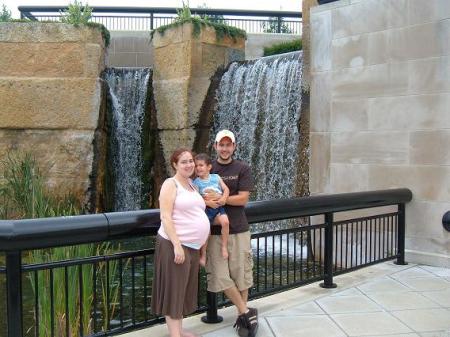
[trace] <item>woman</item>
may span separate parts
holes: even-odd
[[[164,182],[159,195],[161,222],[156,241],[155,256],[155,270],[152,294],[152,313],[165,316],[170,336],[175,337],[195,337],[196,335],[182,330],[182,317],[197,310],[198,275],[199,267],[199,250],[206,241],[209,233],[209,222],[205,212],[205,203],[203,199],[193,186],[190,178],[193,174],[195,165],[192,151],[182,148],[174,151],[170,159],[171,166],[175,169],[175,175]]]

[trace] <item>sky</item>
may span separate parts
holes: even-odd
[[[209,8],[226,9],[241,9],[264,10],[301,11],[301,0],[190,0],[189,4],[191,8],[205,5]],[[92,0],[87,1],[90,6],[118,6],[141,7],[182,7],[182,0],[131,0],[127,1],[119,0]],[[0,0],[0,5],[3,4],[11,11],[14,18],[19,18],[20,15],[17,9],[18,6],[63,6],[72,1],[56,0]],[[83,0],[83,5],[87,2]]]

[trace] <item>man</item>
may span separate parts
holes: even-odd
[[[250,192],[253,188],[253,181],[249,167],[246,163],[233,159],[233,154],[236,148],[235,134],[228,130],[223,130],[217,133],[214,145],[218,158],[212,162],[212,172],[219,175],[231,191],[224,206],[230,222],[229,229],[228,251],[229,259],[223,259],[221,252],[221,226],[214,224],[211,229],[211,235],[208,242],[206,268],[208,284],[208,291],[215,292],[223,292],[238,309],[238,318],[234,326],[241,337],[255,337],[258,326],[256,308],[247,308],[248,292],[253,283],[253,260],[251,246],[251,238],[248,222],[243,208],[248,202]],[[215,208],[222,206],[217,198],[207,198],[206,204],[210,207]]]

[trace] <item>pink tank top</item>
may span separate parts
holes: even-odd
[[[190,247],[196,247],[200,248],[206,241],[208,237],[210,229],[209,221],[205,211],[206,206],[204,201],[200,194],[192,187],[195,190],[191,191],[186,189],[174,178],[172,178],[176,185],[176,196],[173,207],[172,215],[172,219],[178,238],[182,244],[186,244]],[[164,225],[161,225],[158,231],[159,235],[168,240],[170,240],[164,229]],[[191,182],[188,183],[192,186]]]

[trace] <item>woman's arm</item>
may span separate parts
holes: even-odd
[[[174,261],[177,265],[183,263],[185,258],[183,249],[180,241],[178,237],[172,220],[172,216],[173,206],[175,201],[176,195],[176,188],[175,182],[171,179],[167,179],[162,185],[159,197],[160,209],[160,215],[162,224],[165,232],[168,236],[174,247],[174,254],[175,256]]]

